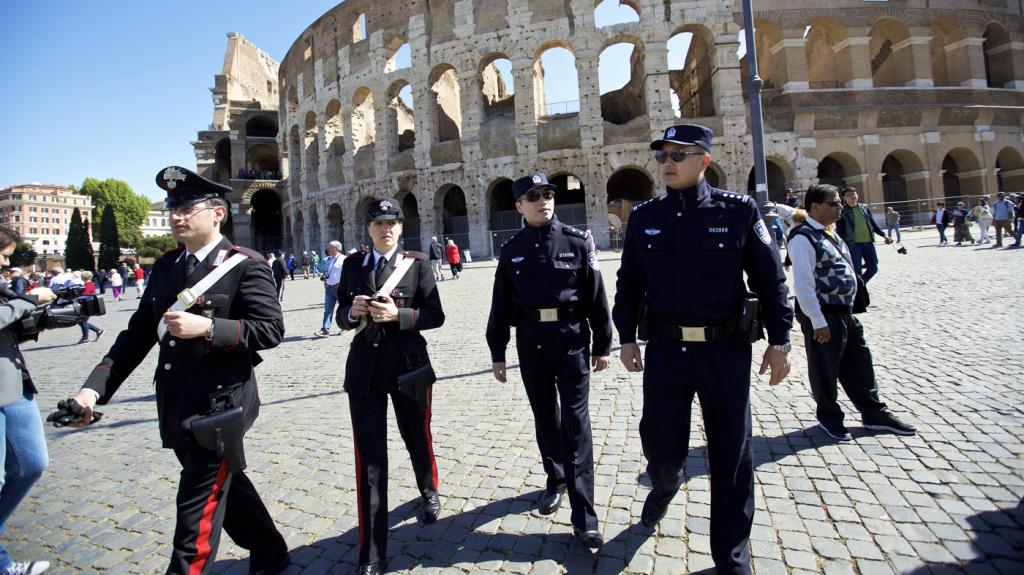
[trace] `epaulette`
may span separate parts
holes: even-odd
[[[231,245],[231,252],[236,253],[240,253],[247,256],[248,258],[253,259],[259,261],[266,261],[266,258],[260,253],[255,250],[241,246],[235,245]]]
[[[756,202],[754,201],[753,197],[748,194],[740,194],[728,191],[716,189],[713,189],[712,194],[723,200],[727,201],[731,203],[746,204],[756,206]]]
[[[562,225],[563,233],[567,235],[584,239],[587,237],[588,231],[580,230],[571,226]]]
[[[514,235],[503,242],[500,247],[503,248],[512,242],[515,238],[516,236]]]
[[[427,259],[427,255],[423,252],[408,250],[402,252],[403,257],[409,258],[417,260],[423,260]]]
[[[651,204],[660,198],[652,198],[647,200],[633,206],[632,211],[636,211],[643,207]]]

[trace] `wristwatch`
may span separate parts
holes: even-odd
[[[216,323],[211,320],[211,323],[205,338],[208,341],[213,341],[215,334],[215,327]]]
[[[769,346],[769,348],[778,351],[785,353],[790,353],[792,348],[791,343],[787,343],[783,344],[774,344]]]

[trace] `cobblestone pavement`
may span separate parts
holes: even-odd
[[[793,373],[782,385],[769,389],[766,376],[753,375],[754,448],[758,499],[751,542],[754,573],[1024,573],[1024,418],[1021,385],[1024,372],[1023,317],[1017,300],[1024,270],[1024,251],[934,246],[933,232],[906,233],[908,256],[880,244],[881,272],[871,283],[874,308],[862,318],[875,356],[883,400],[921,430],[912,438],[869,433],[850,417],[855,442],[836,445],[816,429],[800,335],[794,331]],[[448,319],[443,328],[426,333],[439,379],[434,392],[433,430],[444,504],[442,521],[427,528],[415,523],[416,492],[407,455],[391,420],[391,569],[421,573],[684,573],[710,568],[708,465],[697,403],[684,486],[656,531],[643,529],[638,520],[647,489],[638,430],[642,404],[640,376],[628,374],[618,363],[593,378],[591,398],[596,470],[596,505],[607,545],[594,556],[572,541],[567,504],[550,519],[532,511],[545,481],[527,400],[518,378],[514,345],[510,347],[510,383],[493,381],[484,337],[494,262],[468,264],[462,279],[439,284]],[[11,519],[3,541],[16,559],[50,559],[56,573],[159,573],[165,568],[172,535],[177,464],[170,451],[160,449],[151,384],[156,354],[151,354],[106,409],[103,423],[80,433],[47,428],[51,467]],[[357,536],[352,441],[346,396],[339,391],[350,336],[312,337],[322,313],[319,281],[288,281],[285,297],[286,339],[257,370],[265,408],[246,441],[251,474],[293,550],[293,574],[346,573],[354,569]],[[39,400],[43,412],[76,389],[125,325],[137,301],[130,299],[108,305],[108,314],[96,322],[110,332],[102,342],[76,346],[77,328],[48,333],[24,354],[42,391]],[[246,554],[225,536],[214,571],[233,575],[247,573]],[[619,254],[606,251],[600,259],[611,297]]]

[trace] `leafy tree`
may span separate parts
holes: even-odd
[[[111,178],[101,181],[94,178],[85,178],[78,192],[89,195],[93,201],[94,211],[92,223],[94,236],[101,234],[103,220],[107,205],[112,206],[113,212],[120,227],[129,230],[137,229],[145,220],[151,205],[150,200],[143,196],[136,194],[126,182]],[[133,239],[128,236],[124,239]]]
[[[173,249],[177,246],[177,242],[171,235],[143,238],[141,242],[137,247],[139,257],[159,257],[168,250]]]
[[[94,263],[88,243],[88,236],[87,231],[81,217],[79,209],[75,208],[72,213],[66,245],[65,256],[66,267],[79,270],[94,270]]]
[[[120,258],[120,247],[118,238],[117,223],[117,217],[111,204],[106,204],[102,218],[102,224],[100,232],[100,249],[98,266],[103,269],[115,268]]]
[[[117,231],[120,246],[126,248],[138,248],[141,244],[143,237],[140,227],[128,228],[119,225]]]
[[[16,247],[9,259],[11,267],[28,267],[34,264],[38,256],[37,252],[33,248],[31,242],[21,241]]]

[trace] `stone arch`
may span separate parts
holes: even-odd
[[[442,244],[446,244],[448,238],[453,239],[460,250],[472,250],[470,242],[468,208],[465,192],[457,184],[444,184],[436,191],[434,199],[434,206],[436,233]]]
[[[784,59],[772,49],[782,41],[783,37],[780,27],[774,22],[759,19],[755,21],[755,42],[757,51],[758,67],[758,73],[764,83],[763,88],[767,90],[781,88],[787,80],[787,73]],[[741,73],[746,74],[746,57],[745,55],[741,65]],[[747,85],[747,77],[743,76],[743,86]]]
[[[277,152],[274,146],[268,144],[260,143],[248,147],[246,151],[246,169],[255,173],[255,179],[279,179],[279,162]]]
[[[415,194],[409,190],[403,189],[396,194],[395,199],[401,207],[404,220],[403,225],[402,241],[403,249],[418,251],[422,251],[423,249],[421,238],[421,217],[419,211],[418,201]]]
[[[514,78],[511,82],[511,61],[505,53],[497,52],[492,52],[482,58],[478,67],[480,79],[482,109],[484,121],[497,116],[510,116],[514,118],[515,112],[514,102],[515,94]]]
[[[810,22],[805,41],[805,52],[807,64],[809,85],[811,89],[830,89],[843,87],[852,80],[852,65],[846,27],[833,17],[819,17]]]
[[[989,88],[1005,88],[1012,85],[1015,76],[1014,69],[1013,53],[1010,36],[1006,29],[1000,23],[992,22],[986,26],[983,36],[983,49],[987,83]]]
[[[299,128],[297,124],[293,124],[289,132],[288,144],[289,156],[289,172],[288,176],[293,189],[298,190],[297,184],[300,178],[301,168],[301,150],[300,143]]]
[[[971,196],[976,195],[981,195],[983,191],[983,177],[980,169],[981,165],[975,153],[967,148],[958,147],[952,149],[944,156],[941,167],[942,172],[943,196],[948,199],[956,198],[965,195]]]
[[[287,107],[288,117],[295,118],[299,112],[299,103],[296,88],[293,86],[288,89],[286,101],[287,101]]]
[[[276,119],[269,116],[261,115],[251,117],[246,123],[245,128],[245,138],[276,138],[278,134],[278,128]]]
[[[492,254],[499,254],[501,246],[522,228],[522,217],[516,209],[512,186],[512,180],[506,177],[499,177],[490,183],[487,190],[486,196],[489,214],[489,227],[491,232]]]
[[[368,37],[366,17],[365,13],[357,13],[351,26],[351,31],[352,43],[355,44],[364,40]]]
[[[892,204],[893,208],[905,217],[901,220],[908,225],[914,225],[922,222],[910,221],[914,214],[920,210],[926,210],[925,200],[928,196],[926,173],[922,162],[916,154],[908,150],[895,150],[887,155],[883,160],[881,170],[882,177],[883,199],[886,204]]]
[[[777,203],[783,203],[785,200],[785,190],[789,183],[793,178],[793,170],[791,165],[783,159],[770,157],[766,159],[766,176],[768,188],[768,200]],[[748,179],[748,184],[747,188],[748,192],[756,198],[755,185],[755,170],[751,168]]]
[[[819,184],[828,184],[833,185],[841,189],[847,185],[851,177],[862,174],[858,161],[850,154],[843,152],[832,152],[819,161],[817,169],[817,178]]]
[[[320,220],[316,204],[310,204],[309,209],[308,224],[308,232],[309,244],[311,248],[319,253],[323,253],[324,248],[320,224]]]
[[[724,170],[716,163],[713,160],[706,170],[704,176],[707,183],[713,187],[721,189],[727,189],[728,184]]]
[[[344,233],[344,220],[342,206],[336,202],[329,205],[327,212],[327,241],[343,241]]]
[[[357,89],[353,97],[353,108],[351,122],[353,146],[357,154],[360,149],[375,144],[375,133],[374,102],[372,92],[368,87],[363,86]]]
[[[654,180],[645,168],[637,166],[625,166],[615,171],[606,182],[606,197],[608,224],[608,233],[611,245],[613,249],[621,246],[621,242],[634,206],[652,198],[654,193]]]
[[[320,156],[319,151],[319,129],[315,112],[309,111],[305,116],[304,149],[304,168],[306,172],[306,177],[314,180],[319,169]]]
[[[406,69],[411,67],[411,49],[405,36],[394,36],[385,44],[384,48],[386,56],[384,67],[384,73],[389,73],[397,70]]]
[[[325,112],[326,120],[324,126],[324,143],[327,166],[327,177],[329,185],[338,185],[345,182],[342,167],[342,161],[345,151],[343,120],[340,101],[334,98],[328,102]]]
[[[898,20],[888,17],[884,17],[875,21],[870,30],[869,45],[873,85],[877,87],[898,87],[911,85],[915,77],[915,70],[909,42],[910,32],[906,25]]]
[[[311,244],[308,240],[308,236],[306,232],[304,213],[300,210],[296,210],[294,218],[292,231],[293,237],[297,243],[295,250],[300,248],[308,250]]]
[[[958,86],[970,79],[968,55],[968,47],[965,41],[967,37],[966,29],[959,23],[951,18],[945,16],[936,19],[932,24],[931,29],[930,51],[933,82],[934,86]]]
[[[997,190],[1007,192],[1024,191],[1024,160],[1019,150],[1012,147],[1004,147],[998,153],[996,161]]]
[[[225,184],[233,177],[232,168],[231,142],[229,138],[224,137],[215,144],[214,153],[215,157],[214,168],[214,181]]]
[[[713,75],[714,63],[714,38],[710,30],[701,25],[690,25],[679,28],[673,33],[668,42],[668,81],[676,117],[692,118],[715,116],[715,104]]]
[[[646,118],[647,114],[646,89],[645,50],[643,41],[634,35],[620,34],[608,40],[599,52],[598,65],[599,86],[602,120],[615,125],[624,125],[638,118]],[[614,74],[609,67],[620,69],[623,65],[627,66],[630,72],[628,80],[621,86],[609,84]],[[644,137],[649,137],[649,127],[645,121]]]
[[[388,130],[394,139],[393,152],[400,153],[404,151],[414,149],[416,137],[414,109],[411,84],[404,80],[399,80],[391,84],[388,90]]]
[[[282,204],[281,197],[274,188],[261,188],[253,193],[248,202],[251,207],[250,222],[252,248],[262,253],[271,250],[281,250],[284,246],[282,219]]]
[[[560,171],[549,176],[549,182],[557,188],[555,211],[557,216],[562,223],[582,229],[589,227],[586,210],[586,191],[583,180],[570,171]]]
[[[366,196],[359,200],[356,207],[355,215],[357,227],[357,232],[353,235],[360,242],[372,248],[372,240],[369,235],[368,228],[367,211],[367,207],[370,202],[378,198],[371,196]]]
[[[434,106],[433,110],[435,118],[434,138],[437,143],[461,139],[462,119],[459,79],[455,68],[449,64],[441,64],[434,67],[429,76],[429,82],[434,98]]]
[[[636,0],[595,0],[594,21],[595,28],[602,28],[619,24],[635,22],[640,22],[640,3]]]
[[[562,40],[552,40],[543,43],[535,54],[533,68],[533,83],[535,110],[535,118],[542,119],[565,114],[575,114],[579,112],[579,100],[580,96],[578,74],[576,68],[576,54],[571,45]],[[546,77],[546,67],[559,67],[559,72],[551,82]],[[549,101],[550,97],[560,98],[554,101]]]

